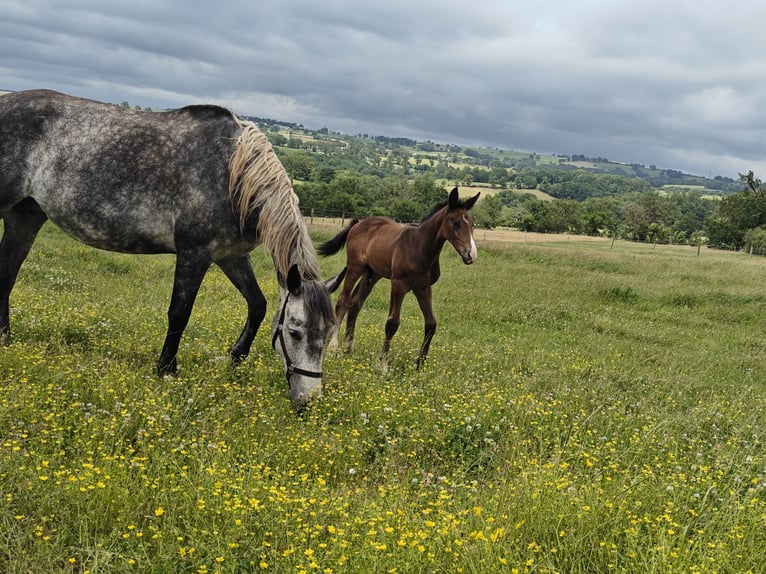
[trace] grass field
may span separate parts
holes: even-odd
[[[527,236],[517,241],[480,240],[479,262],[467,268],[447,245],[433,299],[439,323],[428,363],[419,371],[413,369],[423,325],[414,297],[407,297],[386,373],[375,365],[387,311],[387,284],[379,284],[360,316],[354,355],[329,355],[325,362],[325,397],[301,417],[291,411],[280,361],[269,345],[267,327],[258,334],[252,355],[235,369],[225,361],[225,350],[240,332],[245,304],[217,269],[206,278],[180,349],[178,378],[158,381],[153,372],[164,333],[173,257],[115,255],[80,246],[47,224],[22,271],[11,301],[15,343],[0,349],[0,571],[7,573],[345,572],[726,573],[760,572],[766,560],[766,341],[766,259],[688,248]],[[259,248],[254,253],[254,265],[273,314],[278,293],[271,260]],[[320,261],[326,275],[340,271],[342,255]],[[336,230],[313,228],[317,242]]]

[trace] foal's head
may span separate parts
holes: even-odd
[[[479,198],[479,193],[464,201],[460,200],[457,187],[451,191],[445,210],[445,214],[441,226],[441,235],[450,242],[462,258],[465,264],[471,264],[477,260],[477,248],[473,236],[474,223],[469,211]]]

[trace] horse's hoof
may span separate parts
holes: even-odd
[[[165,379],[172,379],[177,377],[177,368],[174,364],[166,367],[158,367],[157,373],[160,378]]]

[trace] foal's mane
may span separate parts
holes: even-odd
[[[282,278],[286,278],[291,263],[297,264],[302,276],[307,279],[320,279],[320,273],[314,248],[298,206],[298,198],[294,191],[288,175],[275,153],[267,137],[251,122],[236,118],[241,130],[229,168],[229,194],[239,214],[240,228],[243,232],[248,217],[258,210],[257,236],[272,255],[277,270]]]
[[[421,225],[427,221],[431,218],[448,204],[448,200],[444,200],[446,201],[441,202],[433,207],[429,213],[423,217],[420,223]]]
[[[420,223],[421,225],[427,221],[431,218],[437,213],[449,204],[449,198],[439,203],[432,208],[428,214],[424,216]],[[465,200],[458,200],[457,208],[463,208],[466,202]]]

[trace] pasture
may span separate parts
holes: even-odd
[[[736,573],[761,571],[766,559],[766,340],[766,259],[687,248],[577,240],[500,242],[478,231],[479,261],[467,268],[449,245],[442,254],[442,276],[434,288],[434,310],[439,323],[427,363],[418,371],[414,367],[423,321],[413,296],[406,298],[386,373],[375,365],[387,311],[388,283],[380,282],[359,316],[354,355],[330,354],[325,359],[324,398],[301,417],[292,412],[280,358],[270,346],[268,326],[279,299],[273,266],[262,247],[253,252],[253,265],[270,307],[249,358],[235,368],[228,363],[225,350],[239,336],[245,302],[216,268],[205,279],[180,348],[178,378],[159,380],[154,365],[164,334],[174,258],[167,256],[128,256],[88,249],[47,223],[21,272],[11,300],[15,343],[0,349],[0,571],[7,573],[236,572],[483,572],[550,573],[639,572]],[[345,262],[341,254],[320,261],[325,277],[338,272]],[[338,230],[313,229],[315,244],[330,238]]]

